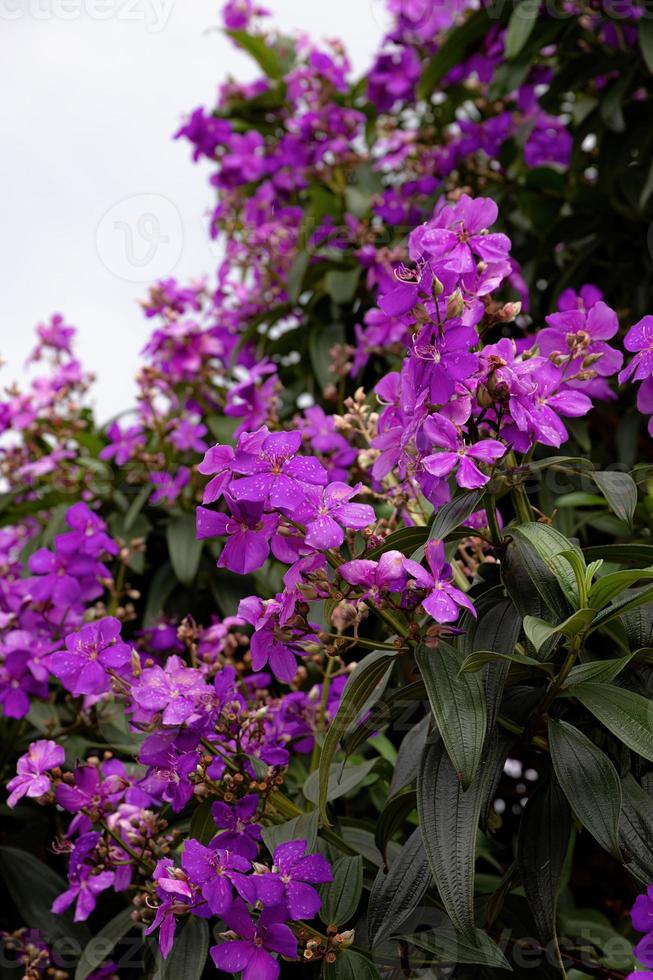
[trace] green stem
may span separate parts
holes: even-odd
[[[317,736],[323,732],[329,692],[334,669],[338,667],[338,658],[334,657],[329,657],[322,686],[322,690],[317,719],[315,735],[310,764],[309,772],[313,772],[318,767],[321,754],[321,748]]]
[[[496,546],[500,545],[502,541],[502,534],[499,526],[496,505],[496,497],[491,493],[487,498],[486,511],[488,526],[493,544]]]

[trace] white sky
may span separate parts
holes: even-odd
[[[100,422],[133,403],[133,377],[139,362],[138,353],[152,328],[136,304],[152,279],[172,273],[183,281],[212,271],[217,261],[205,228],[211,197],[204,170],[191,163],[189,143],[171,140],[184,114],[201,104],[212,105],[217,85],[228,73],[243,79],[255,75],[248,58],[233,48],[217,29],[219,0],[0,0],[0,128],[2,132],[0,228],[0,354],[5,362],[0,385],[21,377],[36,323],[59,311],[78,329],[78,349],[85,366],[99,375],[94,394]],[[343,36],[357,71],[364,71],[386,25],[382,0],[263,0],[281,29],[306,31],[314,38]],[[133,264],[125,261],[131,236]]]

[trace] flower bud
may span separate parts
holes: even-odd
[[[460,317],[464,309],[464,304],[461,290],[458,287],[451,295],[448,300],[446,313],[447,319]]]

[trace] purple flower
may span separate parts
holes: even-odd
[[[230,941],[211,947],[210,952],[215,965],[219,969],[227,973],[235,974],[242,971],[242,980],[277,980],[280,973],[279,964],[271,954],[277,953],[290,959],[297,959],[297,941],[292,931],[285,922],[285,910],[281,907],[263,909],[256,923],[252,920],[242,900],[237,899],[223,917],[228,928],[242,938]]]
[[[135,456],[139,450],[145,447],[145,438],[140,425],[135,425],[122,430],[118,422],[114,422],[107,428],[107,436],[110,441],[108,445],[99,452],[99,459],[106,460],[113,458],[117,466],[122,466]]]
[[[131,658],[131,647],[126,643],[119,641],[121,623],[113,617],[106,617],[96,622],[84,626],[76,633],[70,634],[65,638],[66,651],[54,652],[48,659],[48,666],[52,673],[61,680],[64,686],[75,695],[87,694],[95,695],[104,693],[110,689],[111,682],[109,671],[119,670],[129,663]]]
[[[197,468],[202,475],[212,475],[213,477],[205,487],[203,498],[203,504],[212,503],[219,499],[228,485],[232,475],[232,469],[235,457],[233,447],[225,445],[215,445],[207,451],[202,461]]]
[[[628,366],[620,372],[618,379],[621,384],[630,379],[642,381],[650,377],[653,372],[653,316],[647,315],[627,331],[624,341],[624,345],[628,351],[636,353]]]
[[[356,559],[345,563],[339,566],[338,572],[345,581],[353,585],[362,585],[366,587],[362,597],[377,601],[384,593],[403,591],[406,583],[406,572],[404,566],[404,556],[402,552],[390,550],[384,553],[378,561],[367,559]]]
[[[159,928],[159,947],[163,958],[166,959],[172,949],[176,928],[175,912],[186,912],[193,901],[193,893],[186,877],[174,865],[173,861],[167,857],[158,861],[153,874],[153,878],[156,882],[158,895],[161,900],[152,923],[144,930],[144,935],[150,935]]]
[[[233,901],[233,888],[242,897],[252,905],[256,900],[256,889],[252,878],[245,874],[252,869],[250,862],[240,855],[220,848],[208,848],[192,838],[185,841],[181,863],[191,882],[199,887],[212,913],[222,916],[227,912]]]
[[[294,840],[279,845],[274,851],[272,872],[261,875],[257,880],[257,896],[266,906],[285,905],[292,920],[310,918],[316,915],[320,908],[321,902],[319,894],[311,885],[332,881],[331,866],[325,858],[318,854],[305,855],[307,844],[306,840]]]
[[[426,545],[425,556],[430,569],[430,574],[418,563],[410,559],[404,559],[404,568],[414,577],[417,587],[427,590],[429,594],[421,603],[426,612],[438,623],[447,623],[457,621],[460,607],[464,607],[476,616],[473,604],[463,592],[452,585],[452,569],[445,559],[444,543],[431,540]]]
[[[261,567],[270,555],[270,540],[277,528],[279,520],[277,516],[263,513],[263,502],[234,501],[228,494],[225,499],[231,510],[231,515],[212,511],[203,507],[197,507],[197,539],[203,539],[216,536],[227,535],[228,539],[220,555],[217,565],[243,575],[247,574]]]
[[[320,462],[314,456],[300,457],[296,455],[301,445],[301,433],[297,431],[272,433],[266,436],[259,451],[238,453],[233,468],[237,473],[249,474],[231,484],[229,493],[238,501],[267,502],[273,510],[282,509],[294,512],[304,497],[306,484],[313,486],[324,486],[327,481],[327,474]]]
[[[337,481],[328,485],[321,493],[308,493],[306,503],[307,515],[302,510],[297,518],[305,523],[306,529],[305,543],[311,547],[321,550],[340,547],[344,540],[343,528],[360,530],[375,522],[376,516],[373,507],[363,504],[353,504],[349,501],[362,490],[362,484],[358,484],[353,488]]]
[[[155,485],[156,489],[152,495],[150,502],[153,504],[159,503],[163,501],[171,506],[174,503],[184,488],[189,482],[191,473],[189,468],[185,466],[181,466],[175,475],[167,472],[152,472],[150,475],[151,482]]]
[[[649,885],[646,894],[638,896],[631,911],[632,925],[635,930],[646,933],[633,950],[637,958],[644,966],[653,967],[653,885]],[[644,970],[629,974],[628,980],[640,980],[640,978],[653,978],[653,971]]]
[[[58,553],[71,555],[74,553],[87,555],[97,558],[103,551],[113,555],[117,554],[119,549],[118,545],[106,532],[106,524],[83,501],[71,506],[66,515],[66,522],[72,530],[55,538],[55,546]]]
[[[165,669],[158,666],[144,669],[138,683],[133,687],[132,694],[134,701],[149,712],[163,711],[162,724],[175,726],[182,724],[197,710],[197,697],[207,689],[203,675],[196,669],[187,667],[179,657],[174,655],[168,658]]]
[[[21,797],[39,798],[49,791],[51,784],[50,778],[46,775],[47,771],[63,764],[65,757],[64,749],[51,740],[41,739],[30,744],[28,752],[18,758],[17,765],[17,775],[6,784],[10,794],[7,801],[9,807],[13,808]]]
[[[170,443],[181,452],[188,452],[205,453],[207,446],[202,437],[207,433],[208,429],[204,424],[196,420],[185,418],[175,420],[174,427],[169,436]]]
[[[210,845],[232,851],[251,861],[255,860],[258,854],[261,837],[261,827],[256,823],[252,822],[259,805],[259,797],[255,794],[250,794],[230,805],[220,801],[214,802],[211,809],[212,816],[218,828],[225,829],[213,839]]]
[[[70,887],[55,899],[52,905],[52,911],[59,916],[76,900],[76,907],[74,917],[75,922],[86,920],[96,907],[97,896],[102,892],[113,885],[115,877],[114,871],[104,871],[94,874],[92,867],[80,861],[76,861],[71,857],[69,872]],[[97,839],[100,835],[94,834],[87,834],[89,838]],[[80,845],[83,839],[79,838]]]
[[[255,631],[252,637],[250,646],[254,671],[260,671],[269,662],[271,670],[278,679],[289,684],[293,679],[297,670],[296,656],[293,647],[293,632],[288,628],[284,628],[281,620],[283,616],[283,606],[275,599],[263,600],[253,595],[240,601],[238,615],[253,626]]]
[[[441,447],[445,451],[422,458],[422,464],[427,472],[441,479],[456,470],[457,485],[467,489],[473,489],[485,485],[489,480],[489,476],[481,472],[475,461],[479,461],[491,465],[497,462],[506,452],[506,448],[499,440],[483,439],[471,445],[466,444],[462,435],[453,423],[443,416],[430,416],[424,424],[424,433],[435,446]]]
[[[443,267],[461,274],[474,272],[478,258],[487,263],[506,261],[511,243],[505,235],[498,233],[487,234],[487,230],[497,219],[498,207],[490,197],[473,199],[464,193],[454,205],[446,205],[439,210],[434,219],[411,234],[411,251],[417,248],[437,264],[441,263]]]
[[[617,314],[601,301],[597,300],[586,313],[578,308],[556,313],[546,317],[548,327],[538,332],[536,342],[543,354],[548,357],[569,357],[569,363],[565,367],[565,376],[576,374],[585,367],[595,372],[602,378],[610,377],[622,367],[623,355],[605,342],[613,337],[618,329]],[[572,380],[571,385],[584,385],[588,382]],[[600,388],[593,393],[600,394],[604,389]],[[590,362],[584,363],[588,357]]]

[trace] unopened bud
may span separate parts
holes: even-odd
[[[446,314],[447,318],[455,318],[460,317],[464,309],[464,304],[461,290],[458,287],[451,295],[448,300]]]

